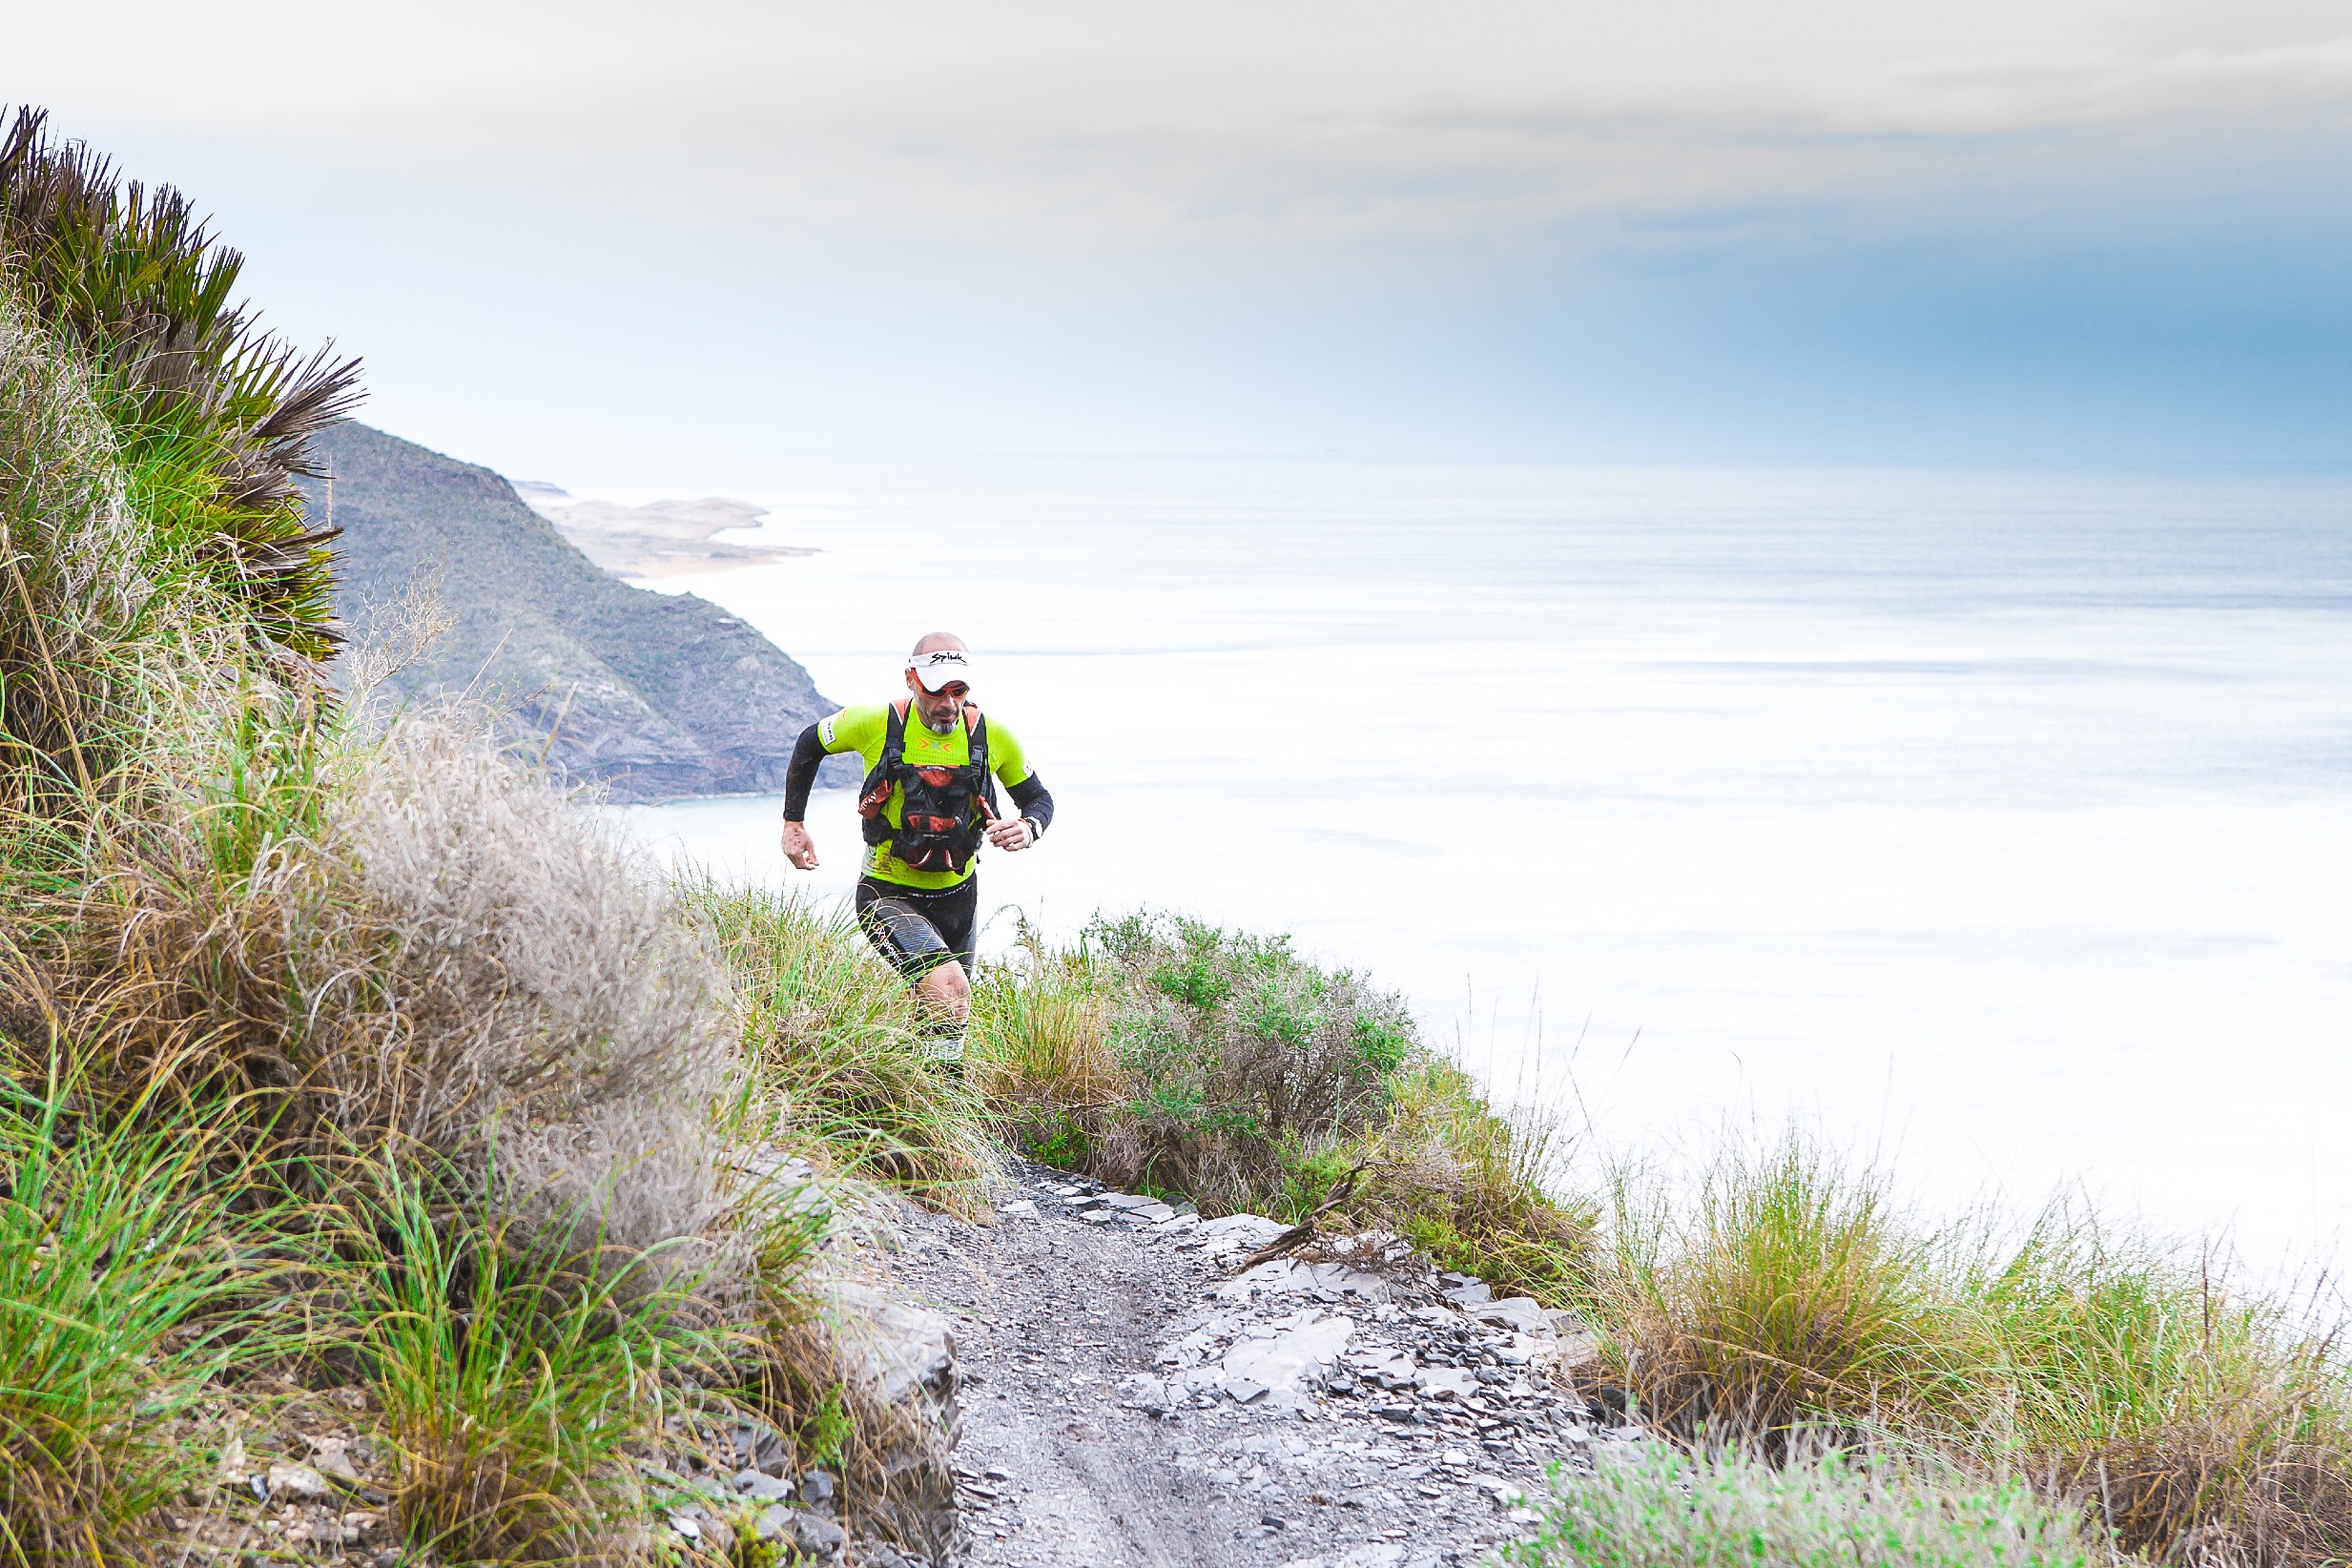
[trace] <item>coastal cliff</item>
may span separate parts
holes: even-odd
[[[357,423],[344,423],[314,437],[315,451],[332,479],[331,522],[343,532],[336,543],[339,609],[358,630],[420,579],[433,582],[452,628],[391,680],[398,694],[412,699],[467,688],[508,713],[514,739],[545,744],[551,768],[568,781],[598,784],[622,802],[780,790],[797,732],[832,707],[804,669],[751,626],[700,597],[653,593],[612,578],[526,504],[504,477]],[[313,525],[330,521],[328,481],[304,484]]]

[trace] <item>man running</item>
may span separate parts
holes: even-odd
[[[905,666],[908,697],[888,705],[845,708],[802,731],[787,772],[781,852],[798,869],[814,870],[819,862],[803,816],[823,755],[856,751],[869,769],[858,801],[867,851],[855,896],[856,916],[872,944],[905,977],[929,1018],[936,1060],[960,1063],[976,939],[977,856],[982,838],[1008,853],[1030,848],[1052,820],[1053,803],[1011,732],[968,701],[974,674],[970,651],[959,637],[937,632],[920,639]],[[1003,781],[1019,815],[1006,817],[997,807],[994,780]]]

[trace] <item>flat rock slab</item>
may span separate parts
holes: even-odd
[[[1202,1222],[1191,1235],[1214,1248],[1246,1252],[1266,1245],[1290,1228],[1266,1217],[1247,1214],[1234,1214]]]
[[[1255,1294],[1302,1294],[1352,1297],[1369,1303],[1385,1303],[1394,1298],[1389,1281],[1374,1273],[1339,1262],[1310,1263],[1280,1257],[1245,1271],[1219,1287],[1218,1295],[1229,1299],[1245,1299]]]
[[[1228,1378],[1237,1377],[1262,1384],[1268,1392],[1293,1395],[1316,1388],[1336,1369],[1356,1326],[1344,1316],[1324,1317],[1270,1337],[1243,1339],[1227,1351],[1223,1363]]]
[[[1521,1296],[1466,1305],[1462,1309],[1466,1315],[1482,1322],[1510,1329],[1516,1332],[1532,1335],[1553,1335],[1556,1330],[1552,1314],[1532,1298]]]

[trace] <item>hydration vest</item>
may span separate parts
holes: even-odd
[[[902,699],[890,706],[880,757],[866,778],[858,802],[865,844],[891,843],[891,853],[913,869],[935,872],[960,872],[969,864],[982,840],[987,823],[997,815],[994,785],[989,773],[985,718],[969,701],[962,709],[968,738],[968,761],[959,766],[908,764],[904,756],[904,738],[911,699]],[[883,812],[895,790],[902,794],[901,821],[894,828]]]

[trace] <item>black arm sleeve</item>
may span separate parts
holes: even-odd
[[[1020,783],[1008,786],[1008,791],[1019,815],[1031,818],[1040,836],[1051,821],[1053,815],[1053,798],[1034,772]]]
[[[804,729],[797,738],[787,771],[783,817],[789,821],[803,821],[810,794],[819,768],[826,754],[816,725],[813,723]]]

